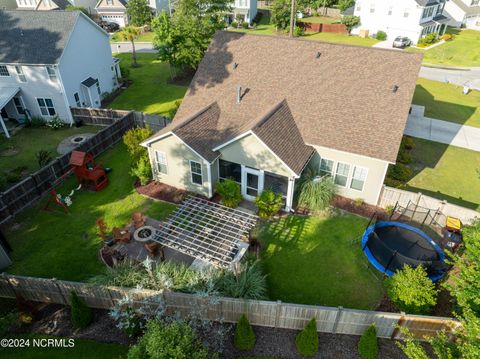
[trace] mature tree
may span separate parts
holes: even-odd
[[[118,34],[119,38],[122,40],[131,42],[132,46],[132,66],[135,67],[137,66],[136,52],[135,47],[135,43],[136,38],[140,35],[141,31],[139,28],[132,26],[128,26],[121,30]]]
[[[291,9],[291,0],[275,0],[272,7],[271,14],[271,21],[275,26],[276,30],[285,30],[289,27],[290,23]]]
[[[222,19],[223,14],[230,9],[230,0],[220,0],[213,2],[205,0],[178,0],[175,4],[175,11],[171,17],[164,11],[152,21],[152,26],[155,33],[154,46],[158,49],[160,57],[163,61],[168,61],[173,68],[183,70],[196,69],[210,43],[212,37],[216,30],[224,28],[225,24]]]
[[[152,10],[149,6],[148,0],[129,0],[127,4],[127,12],[129,19],[129,23],[133,26],[142,26],[146,24],[150,24],[152,17]]]
[[[345,25],[347,28],[349,34],[351,33],[352,29],[356,26],[360,24],[360,17],[356,16],[343,16],[341,20],[341,23]]]
[[[338,3],[338,7],[342,13],[346,11],[349,8],[355,5],[355,0],[339,0]]]

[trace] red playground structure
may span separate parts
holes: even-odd
[[[105,169],[100,165],[96,164],[92,155],[84,152],[78,151],[72,151],[69,164],[71,165],[79,183],[84,188],[90,190],[96,191],[100,191],[105,188],[108,184],[108,178],[106,175]]]

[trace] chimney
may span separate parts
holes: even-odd
[[[236,103],[239,104],[240,104],[241,100],[241,93],[242,89],[241,86],[237,86],[236,91]]]

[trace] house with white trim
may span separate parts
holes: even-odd
[[[100,107],[103,94],[110,92],[118,87],[118,79],[121,75],[118,61],[112,57],[108,34],[84,14],[78,11],[40,11],[22,10],[20,11],[0,11],[0,123],[6,133],[5,121],[22,121],[37,115],[49,121],[55,115],[68,124],[74,122],[69,107]]]
[[[384,31],[387,35],[387,39],[392,41],[398,36],[407,37],[415,44],[423,37],[430,33],[437,32],[440,36],[445,33],[449,19],[444,12],[446,0],[356,0],[354,10],[354,15],[360,17],[360,24],[352,30],[352,34],[359,34],[363,31],[368,30],[369,35],[373,35],[380,31]]]
[[[95,10],[99,18],[103,21],[117,23],[120,27],[124,27],[128,25],[127,4],[127,0],[99,0],[95,7]]]
[[[456,27],[464,27],[468,29],[480,30],[480,0],[448,0],[445,6],[445,10],[448,14],[451,20],[450,19],[449,25]]]
[[[216,33],[196,73],[172,123],[141,144],[148,148],[154,180],[212,198],[217,182],[231,177],[241,186],[242,194],[247,200],[253,200],[267,188],[283,195],[286,211],[292,208],[296,185],[306,166],[313,166],[323,176],[331,176],[338,187],[340,194],[353,199],[360,198],[371,204],[377,204],[389,163],[395,163],[409,112],[423,55],[388,50],[285,38],[220,31]]]
[[[251,25],[257,13],[257,0],[234,0],[232,4],[232,9],[231,14],[228,15],[228,22],[236,21],[240,23],[243,22],[247,22]]]

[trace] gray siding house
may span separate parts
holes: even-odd
[[[243,197],[253,201],[266,187],[283,194],[287,211],[292,208],[295,185],[307,165],[316,166],[322,174],[333,177],[341,195],[354,199],[361,198],[367,203],[377,204],[388,165],[395,162],[406,123],[422,59],[419,54],[285,38],[227,32],[217,32],[196,73],[172,123],[143,143],[148,149],[155,179],[166,184],[212,197],[217,182],[231,177],[241,185]]]
[[[120,75],[118,63],[112,56],[108,35],[88,17],[81,12],[61,11],[39,11],[23,10],[21,11],[0,11],[0,125],[3,125],[5,133],[4,120],[23,120],[27,116],[41,116],[47,120],[56,115],[65,122],[73,123],[70,107],[100,107],[102,95],[115,89],[118,85],[117,79]]]

